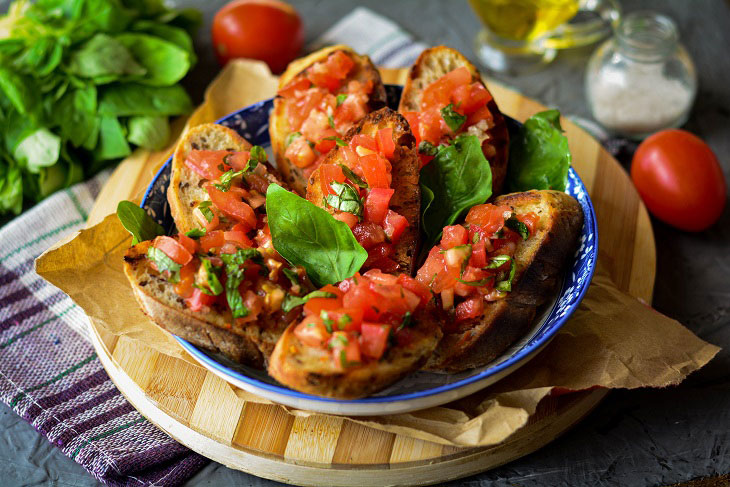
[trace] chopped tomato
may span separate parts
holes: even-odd
[[[466,244],[468,237],[468,230],[461,225],[453,225],[451,226],[447,226],[443,228],[443,235],[441,241],[441,246],[445,249],[449,249],[457,246]]]
[[[366,356],[377,360],[382,357],[387,347],[388,338],[391,330],[391,325],[364,322],[361,327],[360,345],[362,354]]]
[[[191,150],[185,161],[185,165],[192,170],[204,178],[211,180],[217,180],[227,169],[224,165],[224,170],[221,170],[219,166],[223,163],[224,157],[231,152],[223,150],[218,151],[202,150]]]
[[[376,224],[371,222],[366,222],[355,225],[352,229],[353,234],[358,242],[367,250],[385,241],[385,234],[383,228]]]
[[[222,247],[225,243],[225,237],[223,231],[212,231],[200,238],[200,245],[201,249],[204,253],[208,253],[211,249],[218,248]]]
[[[419,116],[420,123],[418,128],[421,141],[427,141],[437,146],[440,141],[442,133],[441,125],[442,119],[441,114],[437,111],[423,111]]]
[[[182,298],[187,298],[191,297],[194,289],[195,276],[198,260],[193,260],[180,269],[180,280],[174,287],[175,293]]]
[[[433,292],[440,293],[445,289],[450,289],[457,283],[460,276],[460,266],[446,266],[444,255],[440,253],[440,248],[437,246],[431,249],[427,258],[422,267],[418,270],[416,278],[421,283],[430,287]]]
[[[368,257],[362,267],[365,269],[377,269],[386,272],[390,272],[397,269],[392,267],[392,263],[396,263],[390,257],[394,247],[390,244],[384,243],[380,243],[368,249]]]
[[[391,243],[397,243],[399,240],[402,234],[408,226],[408,222],[405,217],[389,209],[384,221],[384,231],[386,236]]]
[[[389,210],[388,209],[389,203],[394,193],[394,189],[388,188],[372,188],[369,192],[365,199],[364,206],[364,218],[366,222],[371,222],[383,225],[384,222]]]
[[[461,107],[467,115],[471,114],[484,107],[492,98],[490,94],[480,82],[475,82],[470,85],[470,90],[468,99],[464,101]]]
[[[348,94],[344,101],[340,106],[335,109],[334,117],[335,125],[339,127],[345,126],[363,118],[368,113],[368,95],[361,93],[357,93],[355,94]]]
[[[373,291],[366,279],[361,278],[356,282],[349,283],[349,288],[343,297],[343,306],[347,308],[358,308],[363,310],[363,319],[368,320],[378,319],[378,306],[382,306],[386,303],[381,303],[381,299],[378,294]]]
[[[168,236],[161,236],[155,238],[153,245],[156,248],[160,250],[176,263],[182,265],[188,264],[193,259],[192,254],[183,245],[173,238]]]
[[[335,139],[330,139],[328,137],[337,136],[336,131],[334,135],[328,135],[328,131],[320,135],[321,138],[316,142],[315,146],[315,150],[322,154],[326,154],[335,147],[336,143]]]
[[[236,191],[232,188],[225,192],[218,190],[212,185],[207,185],[206,189],[211,198],[212,203],[226,215],[240,222],[245,224],[250,228],[255,228],[257,221],[256,216],[251,206],[241,200],[237,196]]]
[[[323,164],[319,166],[320,176],[320,180],[322,195],[325,196],[329,194],[336,194],[335,190],[331,186],[331,182],[338,182],[343,183],[346,179],[344,174],[340,166],[336,164]]]
[[[354,150],[349,147],[342,147],[338,153],[342,155],[345,165],[349,168],[353,170],[359,165],[359,157]]]
[[[533,212],[531,212],[521,215],[517,215],[517,219],[526,225],[528,229],[530,236],[534,235],[538,224],[540,219],[538,215]]]
[[[464,126],[466,127],[474,125],[483,120],[487,120],[489,122],[493,121],[493,116],[487,105],[484,105],[468,116]]]
[[[511,213],[511,208],[507,206],[497,206],[488,203],[475,206],[471,208],[466,217],[466,222],[470,224],[476,224],[481,226],[488,236],[490,236],[499,231],[504,225],[505,220]]]
[[[423,284],[416,279],[405,274],[400,274],[398,277],[397,283],[407,290],[413,293],[419,297],[421,301],[421,304],[425,304],[431,299],[432,295],[428,287]]]
[[[493,287],[494,282],[493,281],[492,274],[485,270],[467,265],[461,277],[462,282],[460,281],[455,284],[454,289],[455,294],[464,297],[475,293],[477,289],[486,286],[490,288]],[[472,283],[473,284],[464,284],[467,282]],[[480,283],[486,280],[484,284]]]
[[[328,117],[325,113],[319,110],[312,110],[304,121],[300,129],[300,131],[306,139],[313,141],[319,140],[321,138],[326,137],[330,129]]]
[[[353,60],[349,55],[342,51],[336,51],[327,58],[326,65],[330,73],[335,77],[339,79],[344,79],[352,69],[355,64]]]
[[[467,299],[456,306],[456,320],[461,321],[481,316],[484,310],[484,300],[480,294]]]
[[[198,246],[197,242],[193,239],[189,237],[182,233],[178,235],[179,242],[189,253],[193,255],[197,252]]]
[[[226,161],[233,169],[237,171],[244,170],[250,158],[250,151],[241,151],[237,152],[230,153],[226,159]]]
[[[284,87],[277,92],[277,94],[283,97],[292,97],[299,91],[303,91],[308,89],[311,87],[311,83],[305,76],[300,76],[291,81]]]
[[[380,129],[377,134],[376,139],[378,152],[388,159],[392,159],[394,154],[395,148],[395,144],[393,140],[393,129],[389,127],[389,128]]]
[[[333,330],[350,331],[359,331],[362,323],[363,315],[363,310],[356,308],[338,308],[326,310],[319,315],[322,317],[332,321],[331,325]]]
[[[479,268],[483,267],[487,265],[486,249],[486,245],[484,240],[480,240],[473,244],[472,245],[472,252],[471,257],[469,261],[469,265]]]
[[[319,316],[313,315],[304,318],[294,329],[294,334],[304,345],[320,348],[324,347],[331,336],[326,327]]]
[[[374,152],[378,151],[377,143],[375,139],[369,135],[363,134],[355,134],[349,142],[349,146],[352,150],[356,151],[358,147],[363,147]]]
[[[342,297],[344,293],[334,286],[330,285],[327,285],[320,289],[321,291],[335,294],[335,297],[329,298],[310,298],[305,304],[303,309],[305,315],[319,315],[322,310],[331,310],[343,307],[342,306]]]
[[[423,93],[422,97],[421,108],[424,109],[431,107],[440,108],[449,104],[453,91],[462,85],[470,84],[472,77],[467,67],[462,66],[446,74],[434,82],[427,86]]]
[[[302,136],[297,138],[286,148],[285,157],[291,161],[296,167],[303,168],[311,165],[315,161],[316,156],[305,137]]]
[[[407,120],[409,124],[411,131],[416,139],[416,146],[420,145],[419,122],[419,112],[404,112],[403,115]]]
[[[249,248],[253,247],[253,242],[247,237],[246,232],[235,228],[230,231],[224,231],[224,240],[235,244],[239,247],[245,248]]]
[[[201,311],[205,307],[210,306],[217,300],[216,296],[210,296],[204,293],[198,288],[194,288],[192,291],[192,296],[184,300],[186,303],[191,310],[191,311],[196,312]]]
[[[384,158],[378,154],[374,153],[360,157],[360,165],[362,169],[364,177],[368,185],[371,189],[376,188],[390,188],[391,179],[390,170],[390,163]]]
[[[358,365],[361,361],[361,355],[359,342],[354,336],[341,332],[335,332],[329,342],[332,352],[333,363],[338,370],[342,370],[347,367],[353,365]]]
[[[341,221],[347,225],[351,230],[359,221],[359,217],[351,213],[347,212],[337,212],[333,215],[336,220]]]

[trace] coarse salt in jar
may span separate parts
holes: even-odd
[[[639,139],[659,130],[682,125],[687,119],[697,91],[696,73],[691,59],[680,43],[676,25],[669,17],[652,12],[642,11],[629,14],[620,23],[613,38],[607,41],[594,52],[588,64],[586,75],[586,92],[594,118],[607,129],[614,133]]]

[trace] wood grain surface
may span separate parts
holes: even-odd
[[[180,442],[208,457],[230,467],[275,480],[303,485],[406,485],[436,483],[477,473],[521,457],[545,445],[575,424],[596,406],[605,395],[604,391],[581,392],[543,401],[526,426],[500,445],[483,448],[456,448],[375,430],[337,418],[312,418],[291,416],[278,406],[245,402],[221,379],[202,368],[162,354],[127,338],[113,336],[100,329],[91,329],[98,356],[118,388],[141,413]],[[600,237],[599,256],[619,288],[650,303],[656,269],[654,237],[648,215],[624,170],[591,136],[569,121],[563,120],[573,156],[573,165],[590,193],[596,210]],[[142,153],[139,158],[119,166],[102,194],[116,198],[100,198],[91,217],[102,216],[115,208],[118,199],[137,197],[156,170],[150,163],[154,158]],[[503,112],[520,121],[545,108],[540,104],[492,82],[490,89]],[[397,82],[403,75],[403,71],[388,71],[384,73],[385,82]]]

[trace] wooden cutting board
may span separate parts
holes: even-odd
[[[432,484],[470,475],[493,468],[537,450],[570,428],[595,407],[605,395],[605,391],[581,392],[544,400],[526,426],[502,444],[484,448],[455,448],[372,429],[335,418],[319,419],[290,416],[277,406],[244,402],[222,379],[200,367],[162,354],[124,337],[118,338],[92,326],[93,341],[99,357],[116,386],[142,414],[181,443],[210,458],[226,465],[258,476],[300,485],[342,485],[363,486]],[[591,136],[565,119],[563,125],[569,139],[574,166],[590,193],[596,210],[600,237],[599,256],[619,288],[650,303],[655,275],[655,243],[649,217],[625,171]],[[118,200],[138,196],[156,170],[150,163],[153,159],[144,155],[121,164],[111,178],[92,214],[104,216],[115,209]],[[492,82],[489,86],[502,112],[522,121],[545,107]],[[384,72],[386,82],[402,81],[403,71]]]

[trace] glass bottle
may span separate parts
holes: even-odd
[[[687,119],[697,91],[697,77],[693,63],[686,50],[680,43],[676,24],[669,17],[653,12],[642,11],[632,13],[623,18],[613,38],[608,40],[593,53],[588,63],[586,75],[586,92],[593,116],[602,125],[611,132],[633,138],[640,139],[662,129],[681,126]]]

